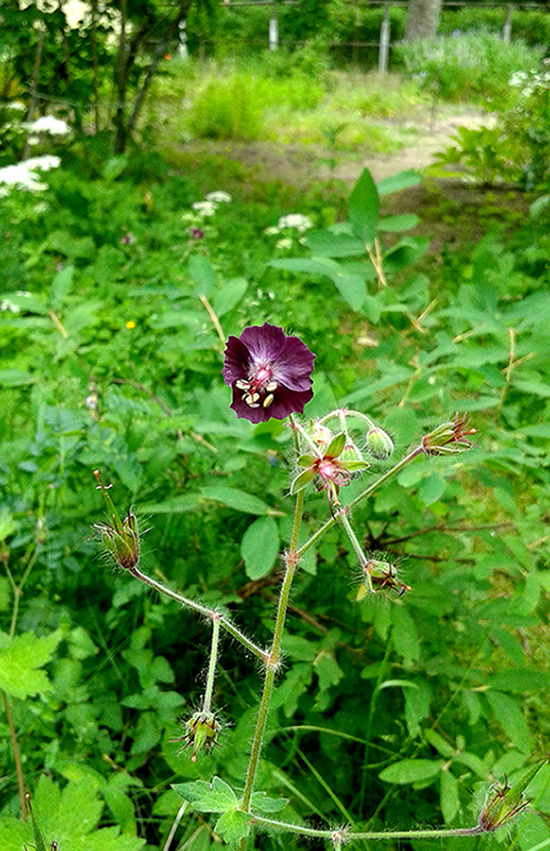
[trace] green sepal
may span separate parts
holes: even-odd
[[[318,457],[308,454],[304,454],[298,458],[297,462],[298,466],[305,467],[312,467],[319,459]]]
[[[325,451],[325,457],[332,458],[337,458],[342,452],[346,444],[346,434],[343,432],[335,436]]]
[[[348,471],[349,472],[354,472],[362,470],[368,469],[370,465],[367,462],[358,460],[351,460],[349,461],[339,461],[339,467]]]
[[[291,484],[290,491],[292,495],[296,493],[301,490],[308,485],[316,475],[316,471],[311,469],[306,469],[295,478]]]

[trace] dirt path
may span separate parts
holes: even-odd
[[[493,126],[495,119],[493,115],[485,115],[474,111],[443,115],[433,122],[427,121],[423,123],[411,122],[410,126],[420,134],[418,140],[414,145],[405,147],[390,154],[367,157],[356,163],[348,162],[339,163],[333,175],[351,184],[357,179],[364,167],[368,168],[376,182],[382,179],[410,169],[422,170],[432,164],[437,153],[442,151],[452,143],[451,138],[460,126],[476,129],[482,126]]]

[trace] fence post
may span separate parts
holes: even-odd
[[[512,17],[513,7],[510,3],[506,9],[506,17],[503,29],[503,41],[509,43],[511,39],[512,21]]]
[[[269,22],[269,50],[274,51],[278,49],[278,18],[271,18]]]
[[[379,61],[378,70],[382,75],[388,71],[388,61],[390,41],[390,21],[389,6],[387,3],[384,8],[384,14],[381,26],[379,50]]]

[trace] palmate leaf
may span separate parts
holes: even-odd
[[[238,806],[239,801],[233,789],[224,781],[215,775],[210,783],[200,780],[192,782],[171,785],[175,792],[201,812],[219,812],[224,813],[234,809]]]
[[[4,634],[0,632],[0,687],[13,697],[22,699],[49,691],[51,687],[47,674],[41,668],[51,659],[56,648],[63,637],[61,631],[56,631],[49,636],[39,638],[33,633],[28,632],[10,639]]]
[[[78,851],[142,851],[146,840],[127,834],[120,834],[120,827],[96,828],[103,810],[103,804],[98,798],[94,782],[89,779],[69,783],[63,790],[49,778],[41,777],[33,797],[33,808],[36,821],[47,850],[53,841],[57,842],[60,849],[78,849]],[[31,851],[34,847],[38,848],[31,824],[9,817],[0,818],[0,834],[2,851],[22,851],[24,844]]]

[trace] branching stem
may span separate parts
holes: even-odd
[[[249,639],[230,621],[215,610],[211,609],[200,604],[173,591],[145,574],[139,568],[135,567],[128,570],[133,576],[148,585],[159,593],[169,597],[184,606],[214,621],[217,619],[220,626],[236,639],[248,650],[260,659],[262,662],[267,663],[269,657],[265,650],[259,647]]]

